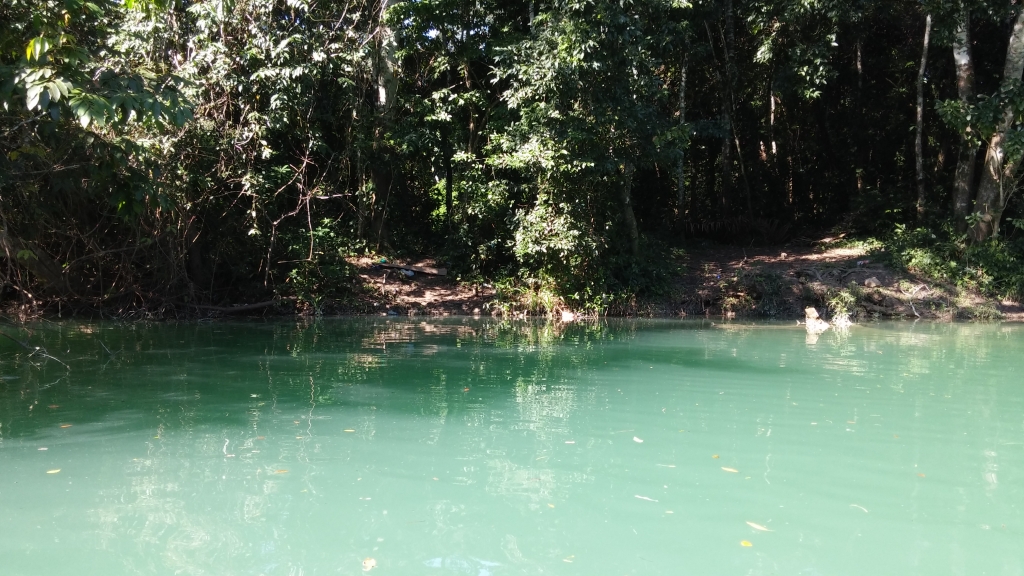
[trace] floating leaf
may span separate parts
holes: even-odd
[[[376,560],[370,557],[366,557],[362,562],[362,567],[363,571],[369,571],[378,566]]]
[[[766,527],[762,525],[749,521],[745,523],[756,530],[768,532],[773,532],[773,530],[769,529]]]
[[[72,424],[62,424],[61,423],[60,428],[68,428],[72,427]]]
[[[724,471],[732,473],[737,473],[740,472],[736,469],[728,467],[722,467],[721,469]]]
[[[753,545],[750,541],[744,540],[742,540],[740,544],[744,547],[752,547]]]
[[[288,470],[286,469],[279,469],[274,471],[275,474],[281,474],[288,473]]]
[[[45,473],[50,474],[55,474],[60,472],[62,470],[60,469],[51,469],[53,470],[49,470]]]
[[[715,454],[711,456],[713,457],[711,458],[715,459],[719,459],[719,455],[717,454]]]
[[[356,431],[353,429],[345,429],[344,432],[349,433],[353,433]]]

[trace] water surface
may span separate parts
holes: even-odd
[[[791,325],[723,326],[705,322],[614,322],[561,326],[469,319],[437,320],[370,318],[298,323],[212,323],[139,325],[51,324],[36,326],[31,338],[72,368],[28,354],[11,341],[0,341],[0,571],[10,576],[147,574],[280,575],[362,574],[365,560],[374,574],[503,576],[545,574],[945,575],[1024,574],[1024,327],[1013,325],[871,324],[813,339]]]

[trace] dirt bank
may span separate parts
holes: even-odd
[[[623,311],[623,315],[657,317],[711,316],[716,317],[760,317],[784,319],[803,318],[805,306],[814,306],[827,317],[846,311],[854,320],[879,319],[929,319],[1024,320],[1024,310],[1019,303],[993,300],[905,272],[900,272],[885,264],[885,254],[870,254],[865,247],[836,246],[831,238],[776,247],[711,247],[681,252],[664,265],[675,272],[668,291],[657,297],[639,301]],[[349,313],[406,315],[495,314],[499,309],[523,312],[528,306],[505,302],[498,306],[495,290],[488,284],[463,284],[450,277],[414,272],[411,278],[392,268],[380,267],[378,261],[364,258],[353,261],[363,288],[360,297],[347,306]],[[438,263],[425,259],[399,263],[434,268]]]

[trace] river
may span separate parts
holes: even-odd
[[[310,322],[139,324],[45,323],[20,334],[68,366],[27,351],[5,338],[0,344],[0,573],[11,576],[399,574],[403,575],[869,575],[1024,574],[1024,325],[876,323],[810,338],[799,326],[670,321],[608,321],[563,325],[493,320],[358,318]]]

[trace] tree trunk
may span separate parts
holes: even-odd
[[[923,219],[926,206],[926,192],[924,170],[923,134],[924,124],[924,83],[927,66],[929,43],[932,24],[931,14],[926,15],[922,57],[917,82],[916,136],[915,141],[916,169],[917,204],[917,217],[919,221]]]
[[[998,235],[1000,217],[1015,183],[1016,172],[1020,161],[1020,152],[1009,155],[1005,147],[1008,131],[1012,128],[1014,117],[1014,106],[1007,104],[996,132],[989,141],[974,210],[979,215],[979,219],[970,232],[973,241],[981,241]],[[1009,41],[1003,75],[1000,88],[1000,94],[1010,93],[1024,74],[1024,9],[1018,9]]]
[[[633,209],[632,195],[631,191],[634,166],[631,162],[626,162],[622,168],[623,172],[622,199],[622,203],[623,217],[630,245],[630,250],[631,256],[635,259],[639,257],[639,236],[638,227]]]
[[[967,231],[967,216],[970,211],[970,204],[974,194],[974,178],[978,147],[966,133],[961,138],[960,146],[954,180],[953,216],[957,230],[961,233]],[[974,95],[974,68],[970,45],[970,23],[968,14],[965,10],[954,37],[953,44],[953,52],[957,76],[958,97],[962,106],[966,109]]]
[[[685,142],[680,147],[680,155],[677,168],[677,190],[676,217],[676,223],[681,222],[685,216],[686,194],[685,169],[686,149],[689,142]],[[688,53],[683,58],[681,69],[681,77],[679,97],[679,124],[684,130],[686,126],[686,101],[685,96],[687,75]]]
[[[452,228],[453,204],[453,176],[452,161],[453,151],[449,136],[450,128],[446,123],[441,129],[442,148],[443,160],[443,167],[445,174],[445,200],[447,227],[450,233]]]
[[[386,219],[395,181],[394,167],[390,157],[386,137],[393,123],[398,84],[396,73],[398,65],[396,54],[396,39],[393,31],[385,25],[386,12],[397,0],[380,0],[379,31],[375,46],[375,80],[378,93],[374,137],[374,156],[371,160],[370,176],[374,189],[372,198],[368,199],[366,216],[370,229],[367,238],[375,241],[377,249],[388,244],[389,237]]]

